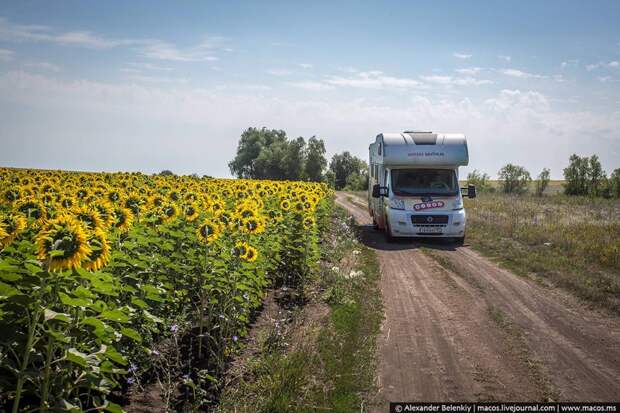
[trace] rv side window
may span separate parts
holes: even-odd
[[[381,155],[382,153],[382,145],[380,142],[378,145],[378,155]]]

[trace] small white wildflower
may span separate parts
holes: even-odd
[[[358,255],[362,252],[358,250],[353,250],[353,255]]]
[[[330,269],[334,272],[339,272],[339,267],[335,266],[334,266]]]

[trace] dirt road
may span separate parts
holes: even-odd
[[[611,401],[620,399],[620,319],[592,311],[570,295],[512,274],[465,246],[456,248],[441,243],[423,244],[407,240],[389,244],[384,241],[383,234],[373,230],[364,199],[337,192],[336,201],[351,213],[363,229],[364,242],[378,253],[382,275],[381,286],[385,312],[385,319],[378,343],[380,396],[386,401],[446,401],[505,400]]]

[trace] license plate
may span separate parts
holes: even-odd
[[[434,234],[438,233],[442,233],[442,228],[440,227],[419,227],[415,229],[418,231],[416,232],[423,233],[430,233]]]

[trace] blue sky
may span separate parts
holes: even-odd
[[[553,177],[560,177],[570,153],[599,154],[608,172],[620,165],[620,1],[576,2],[385,2],[174,2],[17,1],[0,3],[0,165],[87,170],[139,170],[151,173],[165,168],[180,172],[228,176],[227,162],[234,156],[238,137],[249,125],[285,129],[291,137],[317,135],[325,140],[329,154],[346,150],[366,159],[368,144],[378,132],[395,132],[415,128],[468,134],[472,164],[465,170],[480,169],[494,175],[505,162],[523,164],[535,175],[544,167],[551,167]]]

